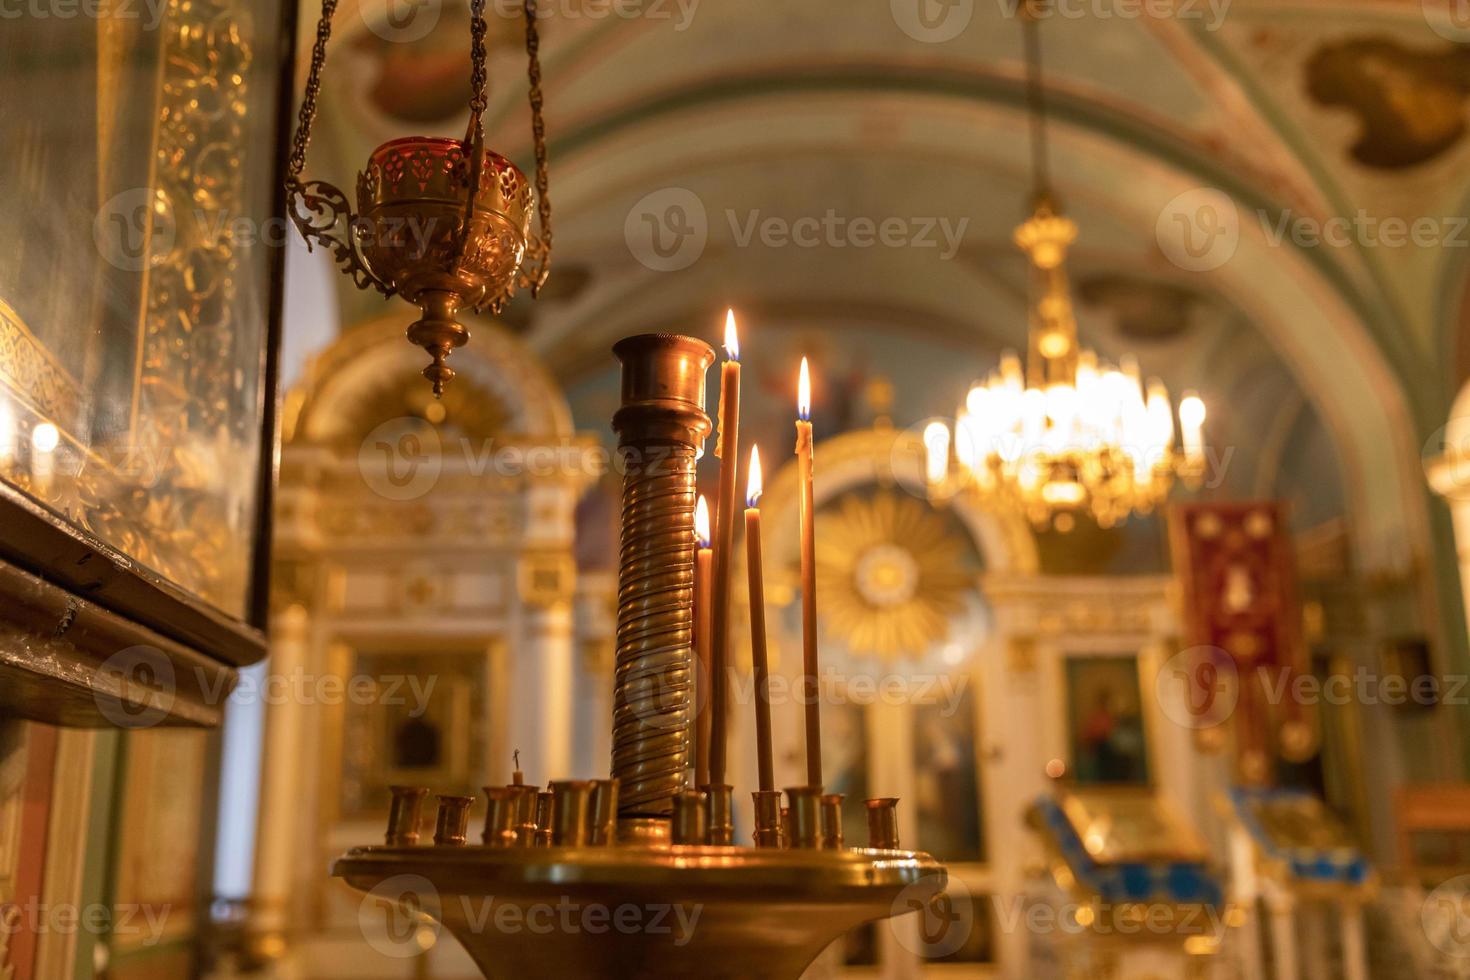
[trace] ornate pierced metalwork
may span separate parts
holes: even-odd
[[[455,373],[446,363],[449,353],[469,340],[469,331],[457,318],[462,309],[498,313],[520,287],[538,294],[548,275],[552,233],[535,0],[525,0],[526,38],[536,170],[535,188],[508,159],[485,148],[482,117],[487,106],[484,0],[471,3],[471,91],[469,124],[463,140],[408,136],[377,147],[357,182],[357,213],[352,212],[345,193],[327,182],[301,181],[337,0],[324,0],[306,88],[288,165],[289,215],[307,242],[323,244],[360,289],[374,288],[386,296],[399,295],[420,306],[424,316],[409,327],[406,336],[434,358],[424,372],[438,397]],[[538,233],[529,230],[533,203],[538,217]],[[529,256],[535,271],[522,269]]]

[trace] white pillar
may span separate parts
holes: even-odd
[[[316,756],[302,747],[306,707],[298,698],[286,697],[267,705],[263,741],[253,889],[248,929],[251,955],[271,961],[285,955],[294,917],[291,907],[298,857],[293,848],[301,822],[301,787],[304,770],[315,764]],[[309,618],[304,607],[294,604],[274,614],[270,636],[268,670],[270,675],[289,677],[307,672],[309,653]]]
[[[1256,870],[1254,845],[1248,832],[1238,825],[1232,825],[1228,832],[1230,861],[1231,891],[1230,900],[1240,905],[1245,913],[1239,937],[1241,980],[1263,980],[1265,975],[1258,914],[1259,882]]]
[[[559,600],[544,606],[530,606],[520,611],[520,641],[513,643],[509,652],[510,697],[508,724],[510,748],[520,750],[522,766],[531,782],[544,786],[551,781],[572,778],[573,708],[574,697],[572,620],[570,604]]]
[[[1340,909],[1341,950],[1344,980],[1367,980],[1368,975],[1364,940],[1362,903],[1354,900],[1342,902]]]
[[[1271,930],[1274,972],[1275,980],[1299,980],[1298,955],[1295,931],[1295,898],[1267,882],[1265,892],[1265,903],[1271,917]]]

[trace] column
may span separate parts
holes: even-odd
[[[315,754],[307,751],[302,742],[308,707],[288,696],[267,705],[263,738],[253,891],[246,928],[247,954],[252,960],[266,962],[281,959],[288,951],[293,913],[291,906],[298,855],[293,848],[302,819],[300,799],[305,770],[316,762]],[[268,670],[271,675],[288,677],[306,672],[310,666],[309,617],[303,606],[293,603],[272,616]]]

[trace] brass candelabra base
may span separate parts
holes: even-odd
[[[536,976],[797,978],[826,946],[856,926],[916,908],[943,890],[947,879],[943,866],[927,854],[892,849],[792,850],[637,844],[631,846],[518,848],[466,847],[363,847],[349,851],[334,863],[333,874],[359,890],[413,906],[437,921],[461,943],[487,978]]]

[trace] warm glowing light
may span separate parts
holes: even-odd
[[[709,548],[712,540],[710,515],[705,497],[701,494],[698,498],[695,515],[695,536],[699,548]]]
[[[10,408],[4,402],[0,402],[0,462],[8,461],[14,454],[15,448],[15,437],[14,420]]]
[[[54,451],[59,443],[59,430],[55,425],[49,422],[43,422],[35,426],[32,432],[32,445],[35,450],[42,453],[49,453]]]
[[[950,436],[949,428],[941,421],[932,421],[925,427],[923,434],[923,440],[926,450],[926,479],[930,485],[943,483],[948,475]]]
[[[747,494],[747,506],[753,508],[757,506],[763,491],[762,473],[758,447],[752,446],[749,470]]]
[[[1205,404],[1201,398],[1194,394],[1188,394],[1180,400],[1179,409],[1180,424],[1187,429],[1197,429],[1202,426],[1207,416],[1207,412]]]
[[[810,420],[811,402],[811,385],[809,367],[807,358],[803,357],[800,365],[798,389],[798,404],[799,418],[804,421]]]
[[[733,309],[728,309],[724,337],[724,346],[729,360],[740,361],[740,350],[735,317]]]
[[[1054,779],[1060,779],[1066,774],[1066,765],[1061,759],[1053,758],[1046,763],[1045,770],[1047,777]]]

